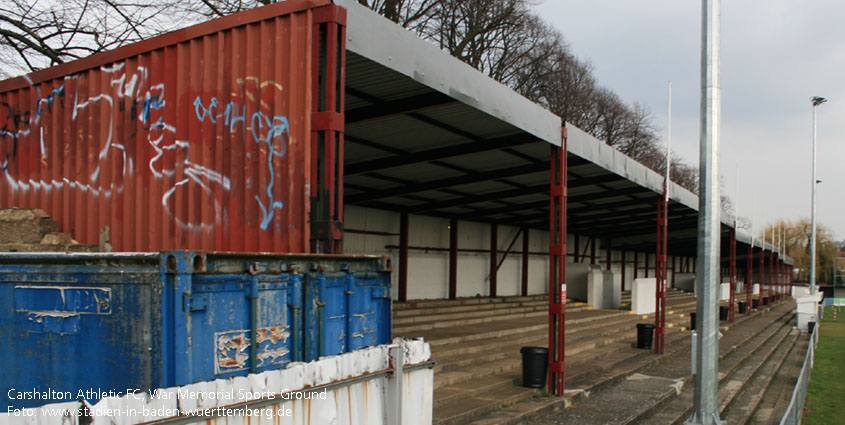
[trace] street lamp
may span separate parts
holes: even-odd
[[[827,99],[815,95],[811,100],[813,107],[813,125],[812,182],[811,217],[811,230],[810,253],[811,259],[810,270],[810,286],[811,296],[817,293],[815,272],[816,256],[816,226],[815,222],[816,208],[816,185],[818,182],[816,172],[816,149],[817,127],[817,116],[816,112],[818,106],[827,101]]]

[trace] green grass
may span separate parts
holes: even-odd
[[[843,413],[845,409],[845,353],[845,307],[826,307],[820,330],[819,338],[814,365],[811,375],[802,423],[809,425],[825,425],[837,423],[843,423]],[[837,309],[836,318],[834,321],[834,309]]]

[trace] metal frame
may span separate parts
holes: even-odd
[[[311,253],[334,253],[339,254],[343,252],[343,216],[344,136],[346,32],[346,10],[335,6],[319,8],[314,11],[313,30],[313,55],[312,72],[316,73],[312,81],[312,92],[315,96],[312,108],[311,170],[314,187],[311,194]]]
[[[668,211],[668,198],[666,182],[664,181],[663,194],[659,196],[657,204],[657,230],[656,237],[657,241],[655,263],[656,290],[655,317],[655,339],[654,350],[655,354],[663,354],[665,342],[665,324],[666,302],[667,276],[667,265]]]
[[[733,322],[735,319],[736,299],[737,269],[737,265],[736,261],[737,255],[736,229],[730,229],[730,261],[729,265],[730,281],[729,306],[729,322]]]
[[[556,396],[564,395],[565,377],[565,322],[566,300],[566,256],[567,234],[566,230],[567,186],[567,131],[564,127],[562,131],[562,148],[551,147],[550,192],[549,229],[550,233],[549,290],[549,331],[548,392]]]

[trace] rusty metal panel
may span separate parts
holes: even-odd
[[[147,251],[171,249],[196,249],[230,251],[308,252],[311,179],[312,60],[315,15],[334,7],[329,0],[284,2],[222,18],[136,44],[0,83],[0,206],[38,207],[45,210],[81,243],[98,244],[102,227],[110,226],[112,247],[118,251]]]

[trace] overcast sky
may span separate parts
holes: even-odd
[[[838,241],[845,238],[845,20],[845,2],[832,0],[722,1],[722,111],[719,173],[724,179],[726,192],[736,205],[735,184],[739,164],[739,215],[753,218],[756,228],[779,219],[810,217],[812,154],[812,96],[823,96],[830,100],[818,108],[818,178],[823,181],[817,188],[817,221],[832,228]],[[546,0],[537,8],[540,15],[562,32],[574,55],[591,63],[598,82],[616,92],[626,103],[641,102],[649,107],[665,141],[668,106],[667,81],[673,81],[672,150],[698,166],[700,90],[701,1],[669,0],[594,0],[589,2],[570,0]]]

